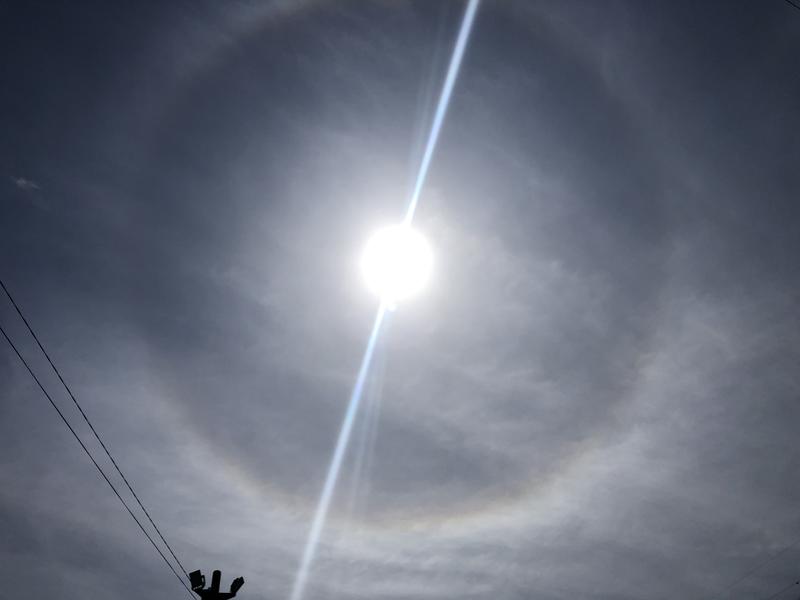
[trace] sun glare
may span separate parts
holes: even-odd
[[[388,306],[393,306],[398,302],[411,296],[421,290],[429,279],[432,267],[432,254],[428,243],[421,234],[407,225],[397,225],[383,228],[375,232],[368,240],[361,259],[361,267],[368,288]]]

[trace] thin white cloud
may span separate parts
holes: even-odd
[[[12,176],[11,180],[17,188],[25,192],[33,192],[41,190],[41,187],[39,183],[33,180],[24,177],[20,177]]]

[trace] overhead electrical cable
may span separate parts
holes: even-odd
[[[780,557],[793,548],[800,544],[800,538],[798,538],[751,569],[730,584],[724,589],[711,598],[710,600],[716,600],[724,595],[767,565]]]
[[[122,497],[117,489],[106,474],[52,398],[34,372],[0,324],[0,332],[40,389],[91,461],[101,476],[109,486],[151,544],[156,550],[172,572],[193,599],[194,596],[184,580],[175,569]]]
[[[96,430],[68,385],[21,310],[1,278],[0,285],[16,311],[66,391],[69,396],[112,464],[163,543],[188,580],[189,574],[182,564],[136,493],[99,434]]]
[[[799,10],[800,10],[800,4],[795,3],[793,0],[785,0],[786,3]]]
[[[794,581],[794,582],[786,586],[774,594],[764,600],[772,600],[778,597],[790,589],[795,586],[800,585],[800,581]]]

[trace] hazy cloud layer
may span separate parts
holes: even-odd
[[[435,247],[435,275],[427,293],[392,313],[307,591],[307,598],[424,599],[709,598],[800,536],[798,283],[798,50],[800,13],[780,1],[720,7],[683,3],[486,2],[481,7],[415,222]],[[11,176],[0,202],[0,271],[187,568],[246,576],[241,598],[287,598],[376,307],[358,278],[357,255],[371,229],[401,217],[463,8],[457,3],[241,3],[222,6],[13,6],[2,9],[3,80],[17,83],[0,94],[0,161]],[[0,357],[0,573],[30,597],[87,598],[177,597],[182,590],[74,443],[11,352]],[[796,547],[736,587],[728,598],[765,598],[798,577]],[[7,304],[0,304],[0,320],[76,424],[81,422]],[[46,206],[22,200],[20,192],[38,192],[46,182]]]

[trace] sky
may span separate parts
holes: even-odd
[[[800,208],[800,11],[780,0],[756,2],[484,0],[479,8],[413,224],[433,247],[434,269],[429,288],[388,315],[304,597],[310,600],[765,599],[800,578],[800,371]],[[242,574],[241,598],[288,599],[376,309],[358,270],[359,251],[372,231],[403,218],[464,8],[463,2],[275,0],[260,2],[6,2],[0,9],[0,274],[186,569],[223,570],[223,585]],[[99,476],[10,349],[0,350],[0,576],[6,583],[0,598],[186,598],[184,591]],[[93,452],[99,448],[7,301],[1,299],[0,322]],[[799,585],[778,598],[797,598]]]

